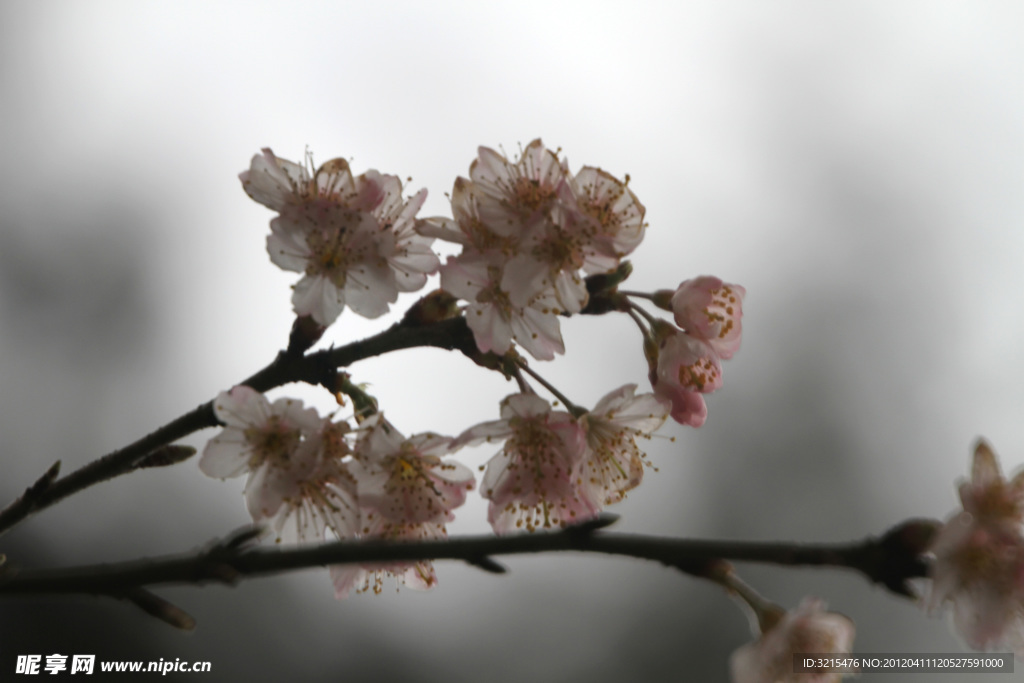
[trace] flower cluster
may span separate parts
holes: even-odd
[[[676,290],[660,290],[653,295],[654,304],[673,312],[676,326],[658,320],[654,321],[645,348],[650,368],[649,377],[656,395],[671,402],[673,419],[682,424],[699,427],[706,421],[707,409],[703,396],[716,390],[722,386],[722,360],[731,358],[739,348],[741,341],[742,304],[746,289],[738,285],[725,283],[717,277],[702,276],[682,282]]]
[[[974,454],[971,481],[962,482],[959,488],[962,510],[949,519],[939,532],[932,545],[931,586],[924,604],[934,614],[947,602],[953,602],[953,619],[957,630],[972,648],[979,650],[1007,649],[1024,659],[1024,469],[1008,481],[1003,477],[996,456],[984,440],[977,444]]]
[[[310,316],[323,327],[331,324],[347,306],[364,317],[375,318],[385,313],[400,292],[416,291],[424,286],[428,274],[435,273],[440,263],[430,247],[433,240],[415,232],[416,214],[427,196],[424,189],[405,202],[402,198],[402,184],[398,177],[371,170],[354,178],[345,159],[332,159],[313,172],[309,160],[305,166],[278,158],[267,148],[253,157],[249,170],[239,174],[244,189],[253,199],[280,214],[272,220],[267,246],[271,260],[283,269],[305,274],[295,286],[292,301],[297,316]]]
[[[509,396],[501,404],[502,419],[473,426],[455,440],[458,445],[468,445],[504,439],[504,447],[487,462],[481,486],[482,496],[490,501],[488,519],[497,534],[520,530],[549,529],[594,518],[605,505],[620,501],[626,492],[640,484],[643,474],[643,455],[636,444],[636,438],[648,438],[666,420],[668,406],[651,394],[635,395],[636,385],[625,385],[602,398],[594,409],[577,417],[568,412],[552,410],[551,404],[535,395],[522,393]]]
[[[355,177],[344,159],[332,159],[315,169],[308,154],[304,165],[281,159],[265,148],[239,177],[248,196],[276,212],[266,246],[273,263],[302,274],[291,299],[297,316],[288,352],[301,354],[347,307],[366,317],[381,316],[401,293],[421,289],[430,274],[440,271],[441,289],[420,299],[398,326],[414,327],[462,315],[481,353],[502,355],[500,370],[518,380],[521,392],[502,401],[501,419],[472,426],[455,440],[430,433],[405,438],[354,385],[342,389],[358,406],[358,425],[324,419],[295,400],[281,399],[273,403],[247,386],[238,386],[216,398],[215,413],[227,427],[207,445],[199,466],[207,475],[224,478],[247,474],[246,502],[253,521],[269,523],[283,541],[295,542],[363,538],[403,541],[444,538],[448,522],[475,484],[471,471],[443,458],[465,445],[501,440],[504,444],[483,469],[482,496],[489,501],[489,520],[496,533],[554,528],[590,519],[640,484],[648,463],[636,440],[650,437],[670,415],[682,423],[699,426],[707,413],[702,396],[721,385],[721,362],[740,347],[743,288],[707,276],[684,282],[678,290],[638,295],[674,312],[676,325],[651,318],[648,331],[628,296],[617,288],[632,270],[622,259],[639,246],[646,228],[645,209],[624,181],[592,166],[572,174],[566,160],[536,139],[514,159],[482,146],[467,175],[456,179],[451,197],[452,218],[417,219],[427,191],[403,200],[400,179],[371,170]],[[534,373],[513,349],[517,346],[542,361],[564,352],[559,317],[583,312],[627,311],[643,328],[654,393],[638,394],[633,383],[608,393],[589,411],[577,407]],[[336,566],[330,572],[339,597],[354,588],[380,590],[382,575],[391,573],[408,585],[426,589],[437,581],[429,561],[373,566]],[[520,371],[533,375],[564,403],[558,411],[533,391]],[[462,246],[443,266],[431,249],[434,238]],[[491,368],[493,359],[473,358]]]
[[[589,297],[582,275],[612,271],[641,241],[645,227],[643,206],[625,184],[599,168],[585,167],[573,176],[566,162],[536,139],[528,145],[514,163],[492,149],[481,147],[470,167],[470,178],[457,178],[452,194],[453,218],[428,218],[420,227],[420,233],[462,245],[462,252],[441,267],[441,283],[444,290],[468,302],[466,317],[480,351],[506,354],[514,341],[537,359],[548,360],[565,351],[557,315],[581,312]]]
[[[262,394],[242,384],[220,394],[214,403],[215,414],[227,427],[207,444],[199,464],[201,471],[212,477],[225,478],[249,474],[244,494],[253,522],[269,521],[281,540],[292,542],[316,542],[324,540],[328,531],[337,539],[370,538],[410,540],[446,537],[445,523],[455,518],[451,510],[462,505],[475,483],[471,470],[462,465],[441,459],[455,449],[450,438],[428,433],[405,438],[379,414],[370,417],[357,430],[350,429],[348,423],[323,419],[313,410],[292,399],[280,399],[271,404]],[[429,588],[437,581],[429,562],[371,567],[340,566],[330,569],[337,597],[345,597],[352,588],[380,590],[383,573],[391,573],[414,588]]]

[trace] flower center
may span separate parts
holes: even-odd
[[[271,416],[263,425],[246,429],[244,435],[250,447],[249,468],[255,469],[269,461],[270,466],[286,468],[290,466],[290,460],[301,439],[300,431],[283,420],[278,416]]]

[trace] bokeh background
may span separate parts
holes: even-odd
[[[261,146],[289,159],[347,157],[356,169],[397,173],[431,192],[423,215],[448,214],[446,194],[483,144],[515,151],[535,137],[564,150],[574,170],[587,163],[632,176],[631,186],[648,209],[649,235],[635,255],[631,289],[671,287],[696,274],[715,274],[748,288],[743,349],[725,368],[725,388],[709,398],[710,418],[699,431],[670,425],[648,451],[658,470],[618,508],[620,530],[680,536],[821,541],[858,539],[912,516],[946,517],[976,437],[988,436],[1009,471],[1024,462],[1024,267],[1024,40],[1020,3],[872,2],[146,2],[6,0],[0,4],[0,498],[9,501],[59,457],[65,473],[156,428],[262,367],[287,341],[291,275],[274,268],[264,253],[270,212],[246,198],[236,177]],[[197,617],[197,631],[184,636],[127,605],[93,597],[5,599],[0,610],[0,679],[12,675],[16,654],[96,654],[102,659],[211,661],[205,680],[725,681],[729,654],[751,638],[746,617],[717,588],[637,560],[566,555],[507,559],[512,573],[500,578],[452,563],[439,565],[440,587],[334,601],[325,570],[251,581],[237,587],[169,588],[159,591]],[[239,481],[210,481],[193,462],[100,485],[40,514],[1,540],[0,551],[27,567],[69,565],[188,550],[247,522]],[[424,349],[362,363],[354,368],[401,430],[453,433],[497,415],[497,401],[514,388],[452,353]],[[814,594],[858,622],[857,652],[963,652],[947,625],[848,572],[742,566],[742,576],[786,607]],[[646,379],[639,335],[624,315],[565,321],[566,356],[539,368],[578,403],[592,403],[613,387]],[[414,299],[407,295],[389,318],[368,321],[346,312],[322,342],[341,344],[381,330]],[[486,532],[485,506],[477,500],[462,509],[451,533]],[[304,386],[286,392],[329,410],[331,397]],[[460,455],[474,467],[492,454],[479,448]],[[201,448],[211,429],[185,441]]]

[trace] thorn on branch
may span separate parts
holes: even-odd
[[[217,543],[217,547],[224,549],[237,550],[242,549],[261,537],[265,533],[266,527],[259,525],[247,525],[235,530],[223,539]]]
[[[203,578],[211,579],[230,585],[236,584],[241,574],[232,562],[241,552],[254,544],[265,533],[266,529],[263,525],[248,525],[233,531],[223,538],[211,541],[202,553],[201,560],[198,564],[199,572]]]
[[[615,513],[602,512],[597,517],[566,527],[564,531],[569,534],[584,535],[588,535],[594,532],[608,527],[617,522],[621,517]]]
[[[180,608],[160,597],[142,588],[134,588],[115,596],[122,598],[134,604],[148,614],[180,630],[191,631],[195,629],[196,621],[193,617]]]
[[[479,556],[465,559],[466,563],[489,573],[496,574],[504,574],[508,572],[508,568],[500,563],[487,556]]]
[[[23,497],[28,498],[32,498],[37,497],[43,493],[57,478],[59,474],[62,461],[58,460],[32,485],[26,491]]]
[[[46,492],[58,477],[62,461],[58,460],[35,482],[27,488],[23,494],[3,510],[3,514],[12,514],[23,517],[32,512],[36,507],[36,500]]]

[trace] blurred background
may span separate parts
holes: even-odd
[[[264,366],[287,341],[293,275],[274,268],[264,252],[270,212],[243,194],[237,176],[264,145],[287,159],[347,157],[355,168],[396,174],[431,192],[422,216],[450,214],[446,194],[483,144],[515,152],[535,137],[564,151],[573,170],[592,164],[624,176],[648,210],[649,232],[635,255],[630,289],[672,288],[688,277],[711,273],[747,287],[742,351],[725,366],[725,387],[709,398],[710,418],[699,431],[671,424],[648,448],[656,471],[618,507],[618,530],[688,537],[815,541],[854,541],[912,516],[947,517],[956,507],[955,481],[967,473],[973,440],[986,435],[1010,472],[1024,461],[1024,302],[1024,125],[1024,11],[1019,3],[873,2],[140,2],[7,0],[0,4],[0,361],[0,496],[6,505],[58,458],[72,470],[153,430]],[[0,671],[9,676],[17,654],[95,654],[101,659],[211,661],[209,680],[613,681],[725,681],[729,654],[751,638],[745,615],[716,588],[653,564],[619,558],[564,556],[507,558],[511,573],[501,578],[451,563],[439,565],[440,586],[427,594],[403,589],[336,602],[323,569],[236,586],[159,590],[198,619],[196,632],[184,636],[126,604],[90,597],[5,599],[0,614]],[[239,481],[208,480],[192,462],[99,485],[37,516],[0,540],[0,551],[23,566],[62,566],[190,550],[247,522]],[[515,388],[453,353],[422,349],[354,366],[400,430],[452,433],[497,416],[498,401]],[[857,621],[857,652],[964,652],[948,625],[849,572],[740,566],[745,579],[787,608],[814,594]],[[580,405],[646,375],[638,333],[624,315],[564,321],[567,356],[536,367]],[[342,344],[382,330],[415,299],[406,294],[388,318],[368,321],[346,311],[321,344]],[[450,534],[486,532],[485,505],[477,499],[460,510]],[[270,393],[297,396],[328,411],[332,397],[299,385]],[[481,447],[458,458],[475,468],[494,452]],[[200,448],[215,432],[209,429],[185,441]]]

